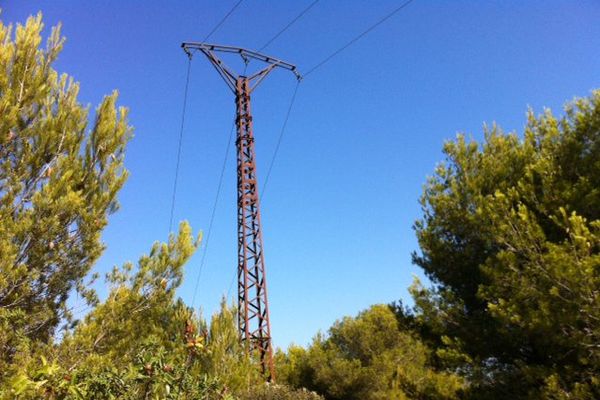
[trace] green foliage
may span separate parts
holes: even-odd
[[[149,254],[141,257],[136,268],[129,262],[120,269],[115,269],[106,277],[111,289],[106,301],[97,305],[75,328],[73,333],[65,335],[60,346],[60,352],[66,364],[72,364],[77,361],[69,359],[74,355],[89,354],[85,361],[91,365],[132,362],[143,346],[149,343],[160,343],[165,351],[174,352],[179,348],[185,353],[183,336],[186,323],[192,319],[192,312],[179,299],[175,299],[175,291],[181,282],[183,274],[183,266],[196,249],[199,242],[195,240],[187,223],[181,223],[178,236],[171,235],[168,243],[155,243]]]
[[[123,399],[127,400],[150,399],[174,399],[207,400],[212,399],[227,400],[233,398],[224,394],[224,390],[218,379],[214,377],[192,375],[186,365],[171,364],[172,357],[159,346],[150,346],[141,350],[134,363],[119,367],[107,365],[98,366],[94,371],[82,368],[75,369],[62,367],[55,362],[50,363],[42,357],[40,366],[33,370],[31,374],[19,373],[8,382],[9,390],[4,391],[0,390],[0,399],[43,399],[86,400]]]
[[[359,399],[363,400],[376,399],[451,399],[456,397],[463,384],[462,380],[454,374],[435,371],[429,363],[430,355],[429,349],[409,332],[400,327],[395,315],[389,306],[377,305],[353,318],[347,317],[333,325],[327,337],[318,335],[307,350],[297,347],[291,347],[286,355],[278,354],[278,374],[282,380],[296,387],[304,387],[322,394],[328,399]]]
[[[251,386],[261,384],[263,380],[259,373],[260,370],[257,361],[249,357],[239,339],[236,316],[238,311],[234,308],[228,306],[223,299],[220,311],[212,316],[209,328],[204,333],[206,343],[205,349],[198,354],[198,370],[211,376],[218,376],[230,393],[242,393]],[[201,324],[206,325],[202,320]]]
[[[48,342],[60,322],[71,318],[66,303],[69,293],[76,288],[88,301],[95,301],[95,295],[86,289],[83,280],[103,250],[100,235],[107,222],[107,216],[117,209],[117,194],[128,176],[123,166],[125,144],[131,135],[126,109],[116,107],[117,93],[105,97],[97,109],[94,125],[88,129],[88,110],[77,101],[79,85],[66,75],[60,75],[51,67],[63,46],[59,28],[53,29],[45,48],[40,48],[42,23],[39,15],[28,19],[24,26],[18,25],[16,31],[0,22],[0,330],[0,375],[7,371],[7,364],[19,351],[37,341]]]
[[[247,392],[249,386],[262,382],[257,364],[246,355],[238,340],[235,317],[236,311],[223,303],[220,311],[213,316],[209,326],[202,320],[194,317],[192,310],[175,297],[175,291],[181,282],[183,266],[198,246],[199,240],[193,238],[188,223],[181,223],[178,236],[172,235],[167,243],[153,245],[150,253],[141,257],[135,268],[130,262],[106,275],[111,288],[106,300],[98,304],[59,344],[42,347],[38,352],[19,359],[12,369],[13,373],[6,381],[8,388],[0,398],[91,399],[212,399],[234,399],[233,394]]]
[[[239,397],[240,400],[323,400],[323,398],[317,394],[303,389],[295,390],[283,385],[275,384],[266,384],[262,385],[255,385],[250,390]]]
[[[577,100],[566,107],[566,115],[559,120],[548,111],[536,118],[530,111],[523,139],[514,134],[504,134],[496,126],[485,130],[485,143],[467,142],[463,136],[444,145],[447,161],[436,169],[436,174],[427,183],[422,200],[424,215],[415,225],[422,253],[413,258],[424,269],[435,285],[430,291],[416,284],[412,289],[416,304],[416,321],[423,338],[436,349],[440,362],[459,368],[471,381],[470,392],[471,398],[565,398],[592,399],[600,397],[600,261],[600,91],[595,91],[590,98]]]

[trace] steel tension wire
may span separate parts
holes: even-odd
[[[315,5],[319,2],[319,0],[315,0],[311,3],[305,8],[294,18],[277,33],[261,47],[258,51],[259,52],[260,52],[266,48],[282,34],[294,24]]]
[[[294,104],[296,99],[298,90],[300,86],[301,81],[302,80],[298,79],[284,120],[272,158],[267,172],[261,193],[260,197],[264,202],[264,195],[275,161],[282,142],[291,113]]]
[[[352,39],[344,45],[333,52],[307,71],[304,75],[305,78],[319,68],[328,62],[333,58],[346,49],[368,34],[377,27],[386,21],[414,1],[415,0],[408,0],[387,14],[369,27],[364,31]]]
[[[175,174],[173,191],[171,205],[169,224],[169,234],[171,233],[172,229],[174,214],[177,187],[180,163],[181,151],[186,109],[187,105],[188,91],[191,67],[192,53],[184,49],[188,57],[188,66],[187,71],[182,114],[181,121],[181,125],[179,137],[177,157]],[[224,16],[206,36],[205,35],[204,41],[208,40],[224,23],[244,0],[238,0]]]
[[[240,0],[235,4],[234,4],[227,14],[220,20],[217,24],[206,36],[203,40],[204,41],[208,40],[223,24],[236,9],[244,0]]]
[[[176,166],[175,170],[174,183],[172,192],[171,207],[170,211],[169,228],[169,234],[171,233],[172,229],[174,214],[176,195],[179,171],[182,146],[183,133],[184,131],[185,117],[187,106],[188,92],[191,68],[191,63],[192,59],[191,54],[188,54],[188,64],[187,69],[183,103],[182,110],[180,128],[177,153],[176,160]]]
[[[231,146],[235,124],[235,120],[234,118],[230,131],[222,165],[218,184],[209,222],[205,244],[203,247],[203,251],[198,274],[196,281],[192,302],[192,307],[194,306],[201,277],[204,266],[210,240],[213,225],[220,196],[221,191],[229,153]],[[246,73],[247,63],[243,73],[244,74]]]

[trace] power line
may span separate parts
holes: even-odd
[[[204,266],[214,220],[219,198],[228,155],[231,144],[233,132],[235,126],[235,122],[231,128],[228,141],[219,181],[217,191],[214,202],[204,247],[194,291],[192,303],[192,307],[194,306],[202,271]],[[268,181],[280,146],[296,95],[300,81],[298,81],[282,127],[274,153],[269,166],[262,192],[263,195]],[[314,0],[260,48],[259,52],[265,49],[303,16],[315,5],[320,1]],[[206,41],[223,23],[229,16],[239,5],[244,0],[239,0],[210,33],[202,41]],[[228,293],[228,297],[235,275],[235,273],[229,286]],[[247,67],[247,63],[244,70],[243,76],[245,74]]]
[[[212,230],[214,220],[222,186],[225,171],[229,152],[231,145],[235,123],[235,119],[231,127],[222,165],[221,171],[211,214],[210,220],[203,252],[193,293],[191,308],[193,310],[205,261]],[[183,380],[182,382],[181,380],[178,389],[178,398],[180,397]],[[187,372],[190,366],[190,363],[186,363],[185,371]],[[247,65],[243,72],[245,73]]]
[[[234,271],[234,273],[230,281],[230,283],[227,292],[226,299],[229,300],[229,296],[236,276],[237,276],[237,271]]]
[[[378,26],[390,18],[398,12],[410,4],[414,0],[408,0],[376,22],[367,29],[355,37],[343,46],[332,53],[305,73],[304,78],[326,63],[376,28]],[[280,147],[285,130],[297,93],[300,81],[299,81],[295,88],[293,96],[285,118],[271,162],[269,166],[261,194],[261,198],[264,199],[264,193],[276,158]],[[286,30],[319,1],[320,0],[315,0],[270,40],[261,48],[261,50],[268,46],[273,41]]]
[[[266,175],[261,194],[261,199],[264,199],[264,195],[274,163],[278,153],[285,131],[296,97],[300,83],[302,81],[298,80],[290,103],[284,120],[272,158]]]
[[[201,260],[198,274],[193,294],[192,302],[191,306],[194,306],[198,288],[207,253],[210,240],[211,234],[221,190],[229,152],[231,145],[235,124],[235,120],[230,131],[225,153],[220,174],[219,180],[210,218],[205,242],[204,249]]]
[[[272,169],[280,147],[290,115],[293,105],[295,101],[300,82],[300,80],[298,80],[293,93],[292,98],[285,117],[284,120],[273,155],[270,162],[265,179],[260,197],[263,198]],[[320,1],[318,0],[314,0],[297,15],[258,50],[260,53],[278,38],[282,34],[301,18],[313,7]]]
[[[260,196],[261,200],[264,199],[264,195],[271,172],[280,147],[291,112],[293,105],[295,101],[300,82],[302,82],[298,80],[294,90],[294,92],[283,123],[273,155],[270,162]],[[257,51],[261,52],[265,49],[303,16],[314,6],[319,2],[319,0],[315,0],[307,6],[295,17],[270,39]],[[229,284],[226,296],[226,299],[229,299],[230,293],[238,271],[234,271]]]
[[[192,309],[194,305],[200,281],[206,258],[216,211],[220,197],[224,175],[227,163],[229,152],[231,146],[235,124],[235,118],[233,123],[232,123],[221,169],[219,180],[211,214],[210,220],[203,252],[193,294],[192,303]],[[246,63],[243,74],[244,76],[246,72],[248,65]]]
[[[211,235],[214,220],[222,186],[225,171],[229,152],[231,145],[235,124],[235,120],[231,127],[223,161],[218,184],[210,219],[205,242],[199,269],[195,284],[191,305],[191,309],[194,309],[195,302],[207,253]],[[180,399],[183,381],[181,379],[178,389],[178,394],[177,398]],[[185,368],[185,374],[189,369],[191,362],[187,362]]]
[[[410,4],[414,0],[408,0],[376,22],[367,29],[355,37],[347,43],[332,53],[307,71],[304,75],[305,78],[317,69],[319,68],[329,61],[337,55],[352,45],[363,37],[369,33],[381,24],[390,18],[398,12]]]
[[[192,303],[192,308],[194,304],[205,260],[219,198],[225,169],[229,151],[231,144],[235,122],[230,132],[220,176],[211,216],[203,254],[196,283]],[[408,0],[387,14],[365,30],[311,68],[304,74],[304,78],[328,62],[333,58],[356,42],[410,4],[414,0]],[[261,198],[264,198],[264,194],[282,141],[297,94],[300,82],[298,81],[294,90],[278,139],[266,176],[261,193]],[[273,42],[294,24],[312,8],[317,4],[319,0],[314,0],[278,32],[261,47],[258,51],[262,51]],[[244,0],[239,0],[210,33],[205,37],[204,42],[219,28],[240,4]],[[235,278],[234,274],[229,286],[227,298],[232,287],[232,284]]]
[[[263,198],[270,175],[281,144],[282,140],[296,96],[300,84],[300,80],[298,80],[289,106],[280,132],[274,153],[271,159],[261,193],[261,199]],[[314,0],[269,40],[257,51],[260,52],[270,45],[275,40],[295,23],[320,1],[318,0]]]
[[[296,85],[295,89],[282,126],[276,147],[269,166],[260,196],[261,200],[264,199],[264,195],[269,178],[283,138],[285,131],[296,97],[300,82],[299,80]],[[237,274],[237,271],[234,271],[227,290],[226,299],[229,299],[230,294],[235,278]]]
[[[408,0],[379,20],[374,24],[337,50],[332,53],[305,73],[304,78],[329,61],[342,51],[346,49],[366,35],[395,14],[410,4],[414,0]],[[264,199],[264,195],[271,172],[280,147],[291,112],[293,105],[295,101],[300,82],[299,80],[293,94],[277,143],[276,147],[269,166],[261,194],[261,199]],[[267,47],[283,33],[288,29],[313,7],[320,0],[315,0],[303,10],[283,28],[260,48],[259,52],[263,50]],[[229,284],[226,297],[228,300],[237,271],[235,271]]]
[[[192,307],[194,306],[205,261],[215,216],[218,203],[228,156],[231,145],[235,121],[230,130],[228,141],[220,175],[219,181],[210,219],[203,252],[193,294],[192,303]],[[296,85],[279,135],[277,144],[268,169],[261,193],[261,197],[263,196],[276,158],[279,150],[297,93],[300,83],[299,79]],[[315,0],[264,45],[261,50],[265,48],[306,13],[311,8],[320,0]],[[235,275],[234,274],[228,290],[228,297]],[[248,65],[246,64],[242,75],[245,75]]]
[[[295,23],[315,5],[319,2],[319,0],[315,0],[304,9],[294,18],[276,34],[261,47],[258,51],[259,52],[260,52],[270,45],[275,40]]]
[[[188,59],[188,65],[187,69],[183,103],[181,119],[179,138],[175,172],[174,182],[172,194],[170,214],[169,227],[169,234],[172,230],[172,226],[173,222],[175,205],[177,186],[179,171],[181,154],[183,133],[184,129],[185,116],[187,105],[188,92],[190,75],[191,67],[191,56]]]
[[[187,70],[182,113],[177,155],[175,174],[174,181],[171,204],[169,224],[169,233],[172,231],[177,187],[180,163],[185,118],[185,116],[187,105],[188,92],[192,55],[188,55],[188,66]],[[244,0],[238,0],[226,14],[205,37],[203,41],[208,40],[223,24],[235,10]]]
[[[235,10],[243,1],[244,0],[239,0],[236,4],[235,3],[229,11],[206,36],[203,40],[203,42],[204,42],[210,38],[221,26]]]

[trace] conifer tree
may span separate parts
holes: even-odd
[[[76,289],[91,302],[94,294],[84,289],[83,280],[102,252],[101,232],[107,223],[107,217],[118,208],[117,195],[128,176],[123,164],[125,146],[131,135],[126,108],[116,107],[117,91],[105,97],[96,110],[94,122],[89,125],[89,109],[78,102],[79,84],[65,74],[59,75],[52,67],[64,44],[59,27],[53,28],[44,48],[41,44],[43,24],[40,13],[15,28],[0,22],[0,332],[0,371],[19,348],[32,341],[48,341],[59,324],[70,316],[66,303],[69,293]]]
[[[415,262],[424,269],[435,285],[430,291],[418,285],[413,287],[419,328],[424,338],[437,349],[437,353],[446,364],[463,372],[469,379],[470,399],[502,399],[511,398],[600,399],[600,198],[600,91],[594,91],[590,97],[579,99],[567,105],[564,116],[558,119],[547,109],[540,117],[529,112],[524,135],[505,134],[497,126],[486,130],[484,143],[469,142],[462,135],[445,145],[446,160],[428,181],[422,199],[424,217],[416,223],[416,229],[422,253],[414,256]]]

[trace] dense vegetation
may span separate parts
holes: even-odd
[[[286,354],[279,354],[279,376],[292,386],[305,387],[323,394],[328,399],[368,400],[385,399],[415,399],[432,398],[439,399],[454,398],[459,390],[465,385],[464,379],[450,372],[438,372],[431,368],[432,351],[404,325],[399,322],[391,307],[384,305],[377,305],[361,313],[355,318],[347,317],[333,325],[327,336],[318,335],[309,348],[291,347]]]
[[[284,375],[291,384],[315,389],[330,399],[424,398],[509,399],[600,399],[600,91],[594,91],[590,98],[578,99],[566,107],[564,117],[557,119],[548,111],[537,117],[530,111],[523,137],[504,133],[496,126],[485,130],[485,143],[468,142],[462,135],[445,145],[446,160],[427,182],[421,201],[424,216],[414,225],[422,252],[413,255],[414,262],[425,270],[433,285],[427,289],[418,281],[410,288],[416,305],[411,309],[393,305],[399,324],[393,328],[384,308],[376,307],[351,320],[347,318],[332,327],[327,338],[318,336],[308,350],[291,348],[285,358]]]
[[[556,118],[548,111],[537,117],[530,111],[524,135],[505,134],[496,126],[486,130],[482,145],[461,136],[445,145],[446,160],[427,182],[421,201],[424,216],[414,225],[421,249],[413,261],[426,272],[433,285],[427,289],[417,280],[411,288],[415,306],[379,305],[337,322],[326,334],[318,334],[307,348],[293,346],[277,353],[278,385],[264,383],[254,359],[247,357],[237,338],[235,310],[226,304],[207,322],[176,297],[184,265],[201,241],[184,221],[166,243],[156,243],[135,264],[127,263],[104,277],[110,294],[101,301],[89,287],[90,271],[104,249],[100,237],[109,215],[118,209],[117,195],[127,179],[123,155],[132,132],[125,108],[117,108],[117,92],[105,98],[96,110],[94,123],[88,127],[89,111],[77,101],[78,85],[66,75],[59,76],[52,66],[64,43],[57,28],[42,47],[40,15],[15,29],[0,23],[0,399],[256,399],[260,400],[447,399],[600,399],[600,90],[567,106],[563,118]],[[72,308],[74,294],[84,302]],[[88,312],[82,319],[75,318],[81,309]]]
[[[425,270],[436,286],[430,291],[416,285],[413,291],[416,302],[415,323],[426,342],[437,349],[441,364],[459,369],[471,382],[468,392],[471,398],[559,398],[600,399],[600,163],[600,90],[587,99],[580,99],[567,106],[564,117],[557,119],[548,111],[536,118],[530,111],[522,140],[515,134],[503,134],[497,126],[485,131],[485,144],[469,143],[462,137],[444,147],[449,160],[436,170],[436,175],[428,181],[422,201],[425,216],[415,225],[422,253],[414,256],[415,262]]]

